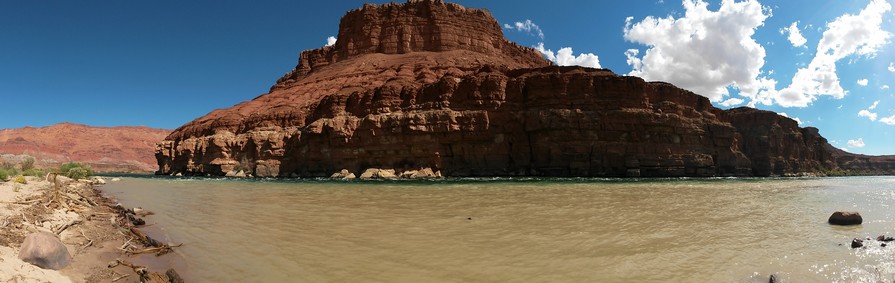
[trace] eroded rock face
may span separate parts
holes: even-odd
[[[849,155],[830,146],[813,128],[799,128],[793,120],[769,112],[743,108],[724,111],[713,107],[708,99],[669,84],[616,75],[609,70],[553,66],[534,50],[504,40],[500,26],[487,11],[434,1],[413,1],[403,4],[365,5],[362,9],[351,11],[341,20],[338,41],[332,46],[303,52],[296,68],[277,81],[271,92],[228,109],[216,110],[179,128],[156,147],[160,174],[224,175],[239,168],[256,177],[328,177],[341,169],[361,173],[370,168],[391,168],[400,173],[427,168],[447,176],[600,176],[623,177],[709,176],[765,176],[841,170],[835,158]]]
[[[155,145],[169,134],[171,130],[157,129],[145,127],[97,127],[68,123],[61,123],[39,128],[30,127],[0,130],[0,162],[19,163],[29,157],[34,158],[38,167],[55,167],[67,162],[79,162],[88,165],[95,171],[104,172],[108,171],[121,172],[152,172],[158,169],[154,155]]]

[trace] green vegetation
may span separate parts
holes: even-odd
[[[16,168],[14,164],[6,162],[0,164],[0,180],[5,181],[11,176],[14,176],[18,174],[18,170],[16,170]]]
[[[25,176],[43,177],[49,172],[57,172],[61,175],[75,179],[83,179],[93,175],[93,171],[85,165],[73,162],[62,164],[58,169],[46,169],[34,168],[35,160],[30,157],[18,164],[7,162],[0,163],[0,181],[6,181],[15,176],[15,181],[21,184],[25,184]]]
[[[72,162],[68,163],[62,165],[58,170],[59,173],[67,177],[74,179],[85,179],[93,174],[92,170],[86,166],[79,163]]]
[[[29,168],[31,169],[24,170],[22,173],[22,175],[26,176],[43,177],[45,176],[47,172],[45,170],[34,168]]]
[[[22,171],[27,171],[31,169],[34,169],[34,165],[35,159],[31,157],[27,157],[24,161],[20,163],[20,167]]]

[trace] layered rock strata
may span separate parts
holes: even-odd
[[[0,130],[0,162],[17,164],[28,158],[33,158],[37,167],[55,167],[68,162],[79,162],[90,166],[94,171],[105,172],[155,172],[157,168],[154,152],[157,142],[165,138],[171,131],[169,130],[144,127],[98,127],[69,123],[61,123],[39,128],[30,127]]]
[[[344,170],[359,174],[372,167],[402,172],[427,168],[446,176],[598,176],[621,177],[709,176],[762,176],[849,171],[851,164],[863,164],[875,171],[880,160],[843,162],[851,155],[831,147],[815,128],[799,128],[795,121],[772,113],[743,107],[726,111],[713,107],[708,99],[666,83],[648,82],[636,77],[619,76],[606,69],[553,66],[534,50],[504,40],[500,26],[487,11],[436,1],[413,1],[402,4],[368,5],[345,14],[340,24],[338,39],[333,46],[302,52],[297,67],[278,80],[269,93],[227,109],[214,111],[175,130],[155,149],[160,174],[224,175],[241,171],[257,177],[328,177]]]

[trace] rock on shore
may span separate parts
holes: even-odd
[[[360,173],[369,168],[432,168],[446,176],[597,176],[620,177],[825,175],[830,173],[895,174],[895,157],[871,157],[851,154],[831,146],[815,127],[800,128],[796,121],[771,112],[742,107],[729,110],[716,109],[707,98],[664,82],[647,82],[638,77],[620,76],[607,69],[554,66],[535,50],[505,40],[501,27],[488,11],[435,0],[423,0],[399,4],[367,5],[347,13],[340,22],[338,39],[334,45],[302,52],[296,68],[278,80],[269,93],[226,109],[216,110],[173,131],[155,150],[160,174],[209,175],[222,176],[240,167],[255,177],[328,177],[342,169]]]

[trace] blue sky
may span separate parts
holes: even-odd
[[[895,154],[895,55],[892,0],[825,1],[779,0],[725,1],[483,1],[455,1],[467,7],[487,8],[503,26],[506,37],[523,45],[538,47],[557,63],[604,67],[618,73],[671,82],[706,96],[721,108],[747,105],[796,117],[805,126],[815,127],[836,146],[852,152],[870,154]],[[362,1],[0,1],[0,95],[3,107],[0,129],[71,122],[100,126],[137,125],[173,129],[214,109],[228,107],[267,92],[276,79],[293,68],[301,51],[326,45],[327,37],[336,35],[340,17],[347,11],[362,6]]]

